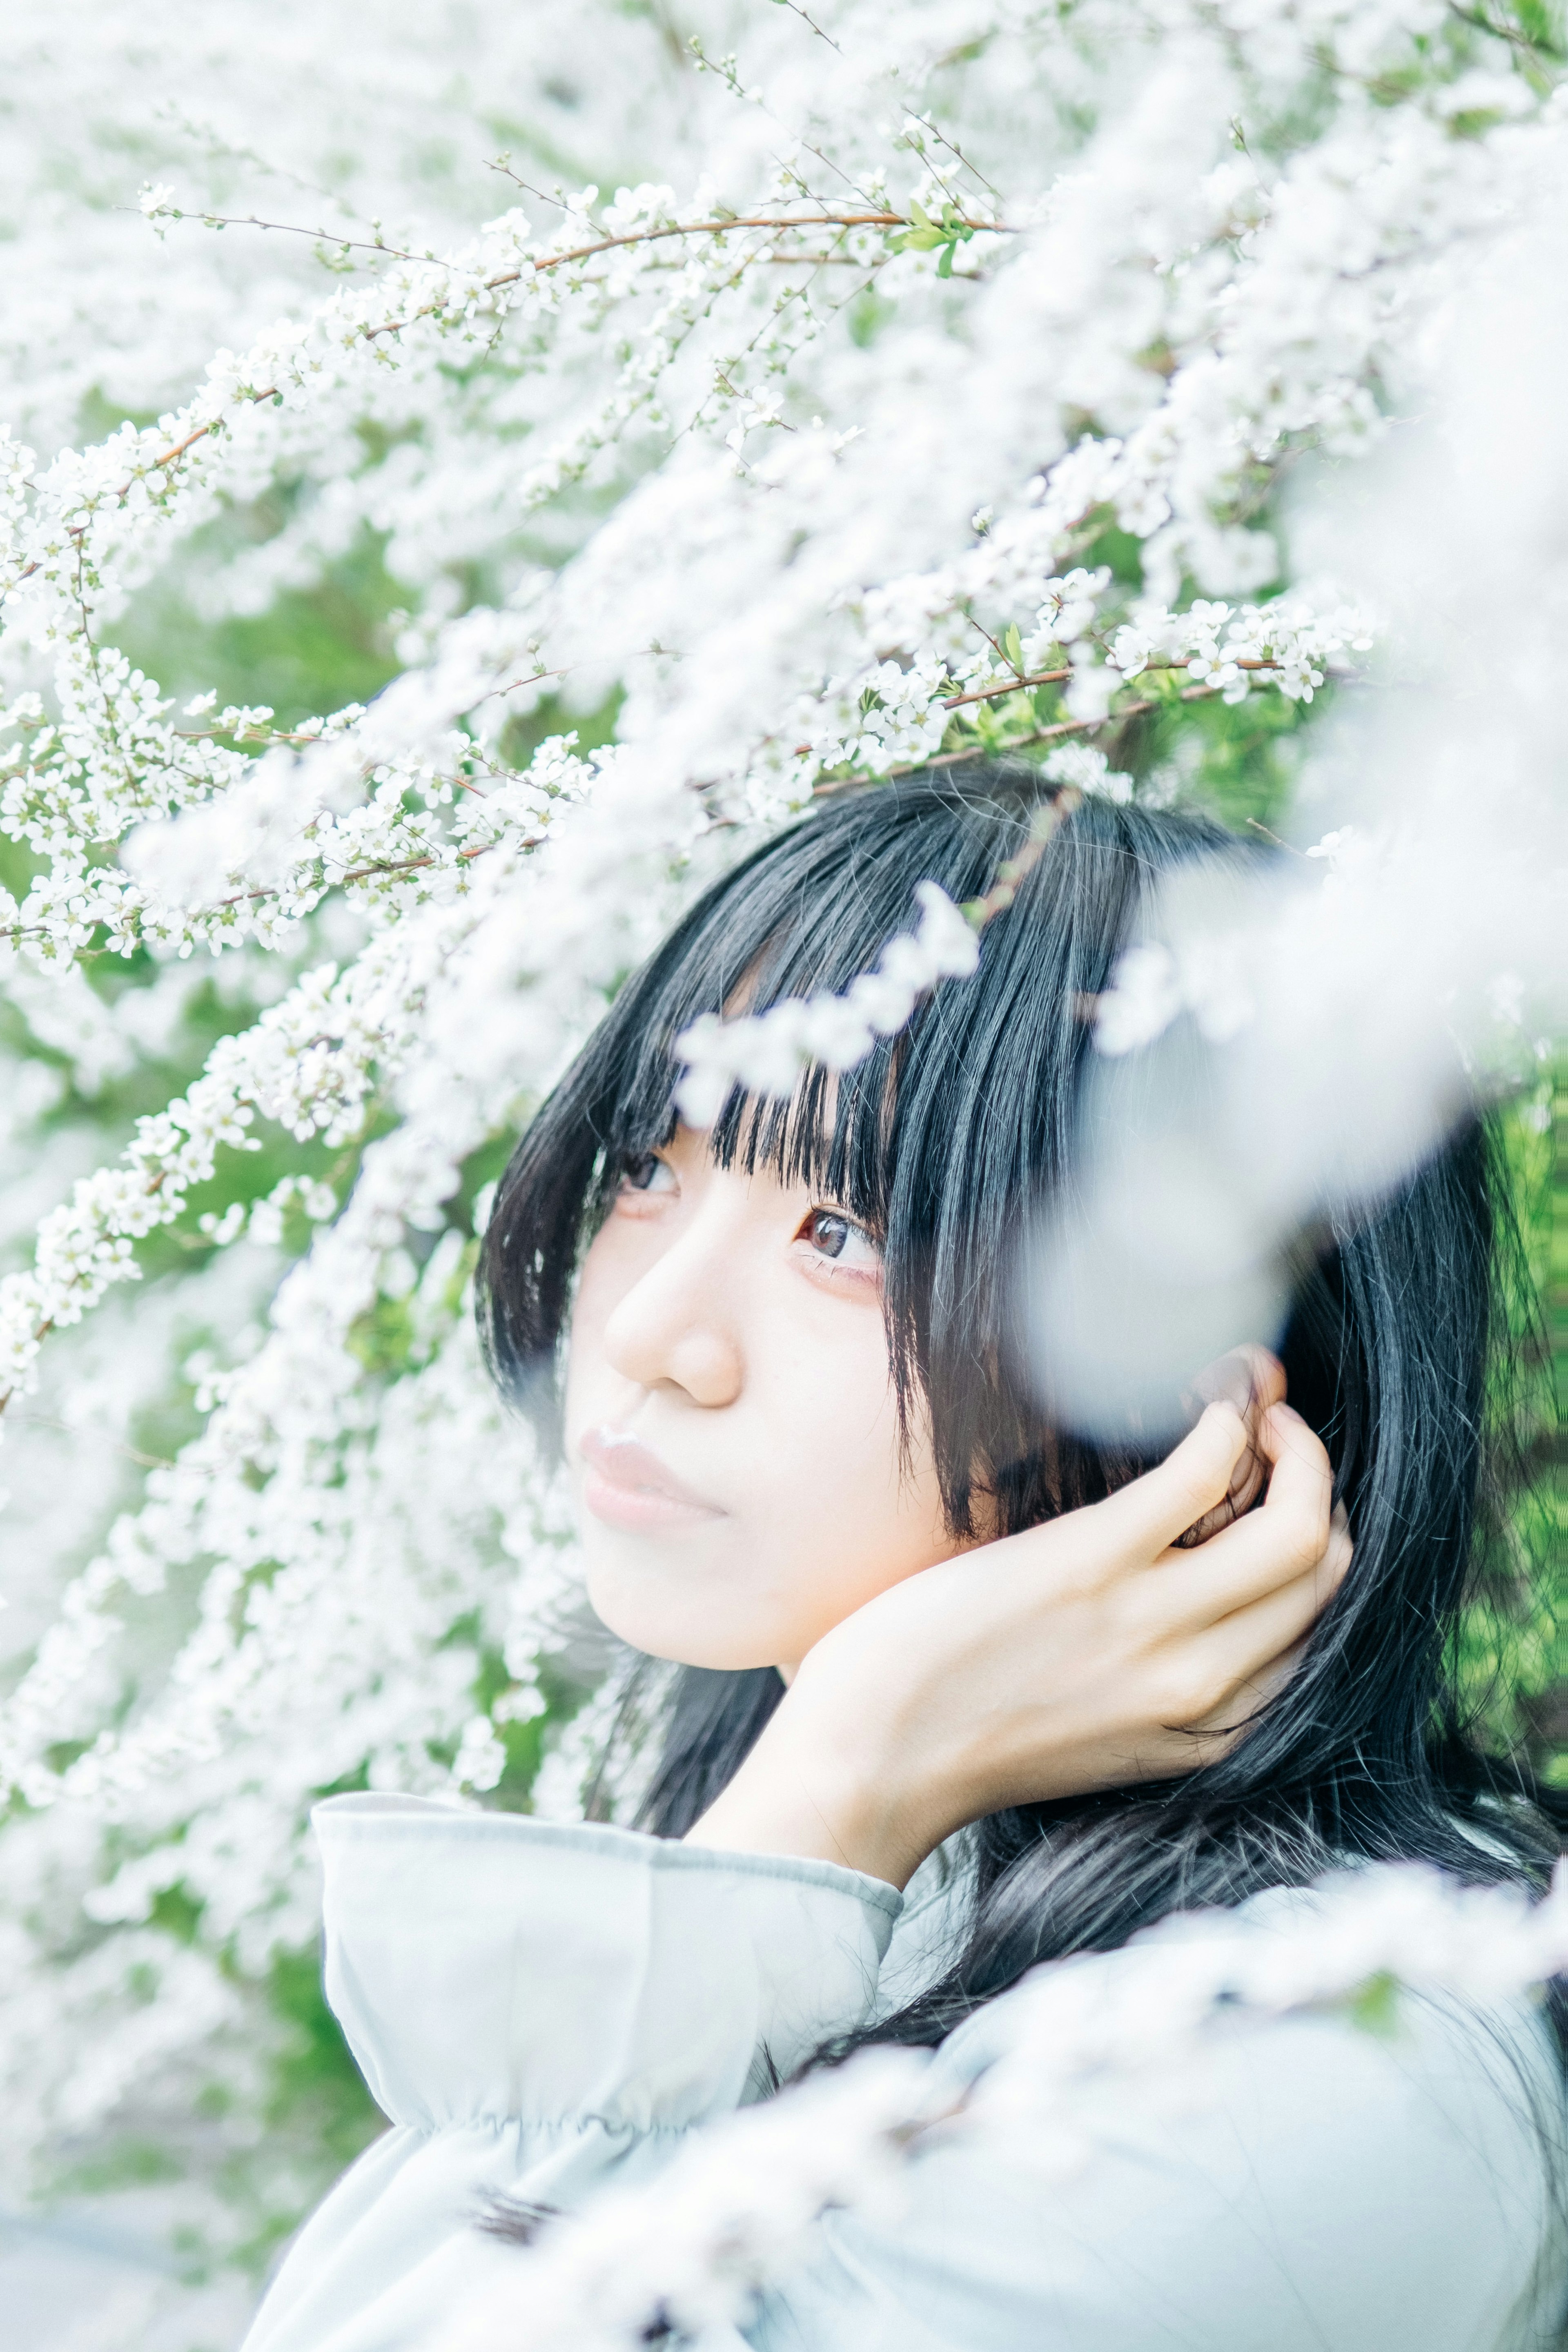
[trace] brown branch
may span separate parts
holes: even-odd
[[[1022,849],[1013,857],[1003,862],[989,890],[980,899],[967,903],[963,910],[977,930],[1012,906],[1018,886],[1037,864],[1056,829],[1080,805],[1082,794],[1070,785],[1054,794],[1042,814],[1037,811],[1028,839]]]
[[[979,743],[887,770],[880,779],[859,775],[831,779],[815,785],[813,797],[824,797],[869,782],[895,780],[930,769],[945,768],[979,758],[1005,758],[1013,752],[1091,732],[1111,730],[1124,721],[1171,706],[1171,698],[1146,697],[1110,711],[1104,719],[1071,720],[1053,724],[998,747]],[[1191,704],[1214,698],[1224,690],[1214,685],[1196,685],[1184,689],[1174,699]],[[1276,664],[1254,660],[1244,666],[1255,668],[1274,668]],[[797,746],[797,756],[805,753],[810,746]]]
[[[1283,666],[1270,657],[1236,657],[1236,667],[1250,671],[1276,670]],[[1155,659],[1142,665],[1144,671],[1185,671],[1190,665],[1184,660]]]
[[[841,214],[816,213],[792,218],[763,215],[731,215],[692,224],[676,224],[601,238],[559,254],[544,257],[482,281],[482,291],[496,291],[531,274],[539,276],[610,250],[689,236],[720,236],[741,229],[798,230],[833,228],[847,231],[859,226],[903,229],[915,225],[904,216],[886,209]],[[144,471],[158,470],[176,462],[194,444],[221,427],[223,420],[216,417],[194,429],[184,439],[155,458]],[[401,331],[439,310],[442,304],[431,302],[405,316],[362,330],[364,341]],[[1005,224],[963,216],[952,224],[972,233],[1019,234]],[[245,395],[255,404],[282,396],[276,384]],[[139,476],[132,476],[114,496],[122,501]]]
[[[395,876],[426,869],[443,862],[438,853],[432,852],[401,860],[374,861],[333,877],[325,877],[323,887],[345,887],[381,875]],[[239,893],[216,903],[211,912],[281,895],[276,885]],[[491,841],[458,851],[455,863],[468,863],[501,844]],[[541,845],[546,836],[542,834],[521,837],[514,845],[524,850]]]
[[[862,258],[849,253],[766,253],[752,257],[757,260],[769,265],[807,267],[844,266],[875,270],[883,267],[890,257],[879,255]],[[971,276],[975,273],[955,272],[955,275]]]
[[[426,869],[443,861],[436,852],[398,861],[374,861],[334,877],[325,877],[323,887],[345,887],[381,875],[396,875]],[[281,894],[277,885],[238,893],[215,903],[206,911],[213,914],[229,908],[275,898]],[[456,862],[468,864],[500,844],[493,841],[458,851]],[[14,940],[43,932],[45,925],[26,927],[15,926],[0,936]],[[515,845],[524,850],[542,845],[545,834],[522,837]]]
[[[969,704],[1003,698],[1015,692],[1030,689],[1043,685],[1062,683],[1073,675],[1070,667],[1027,676],[1017,674],[1009,681],[945,698],[942,709],[952,709]]]
[[[338,877],[338,887],[345,887],[380,875],[395,875],[426,869],[440,862],[437,854],[433,853],[399,861],[374,861]],[[457,853],[455,863],[468,863],[500,845],[496,841],[468,847]],[[542,835],[525,837],[515,845],[522,849],[537,846],[543,838]]]
[[[1005,749],[1019,748],[1102,727],[1110,727],[1128,718],[1142,715],[1161,706],[1163,698],[1146,698],[1110,713],[1105,719],[1068,722],[1047,728]],[[952,709],[963,703],[1005,697],[1009,693],[1043,684],[1060,682],[1073,675],[1069,668],[1033,676],[945,701],[942,707]],[[1237,660],[1237,668],[1255,672],[1278,670],[1282,667],[1278,661],[1258,657],[1247,657]],[[1188,702],[1209,698],[1223,689],[1215,686],[1201,685],[1184,689],[1178,699]],[[947,754],[922,765],[945,765],[968,757],[983,755],[985,746]],[[1145,670],[1183,671],[1187,665],[1178,662],[1150,662]],[[894,776],[916,772],[908,768],[888,772]]]
[[[721,236],[734,230],[760,228],[780,231],[835,228],[845,231],[861,226],[901,229],[916,226],[904,216],[886,209],[838,214],[820,212],[795,217],[732,215],[693,224],[677,224],[602,238],[559,254],[544,257],[482,281],[481,291],[494,292],[531,274],[538,276],[614,249],[689,236]],[[220,415],[199,425],[123,482],[112,495],[115,504],[122,504],[135,482],[174,464],[195,445],[225,428],[226,417]],[[385,334],[396,334],[443,308],[433,301],[402,318],[362,329],[361,339],[368,343]],[[972,233],[1020,234],[1006,224],[963,216],[956,218],[952,226]],[[256,405],[282,397],[281,388],[274,384],[238,396]],[[768,261],[797,259],[805,266],[816,266],[830,257],[768,255]],[[37,560],[23,568],[11,585],[19,585],[40,568]],[[70,527],[67,535],[80,543],[86,526]]]

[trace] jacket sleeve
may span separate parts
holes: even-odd
[[[562,1826],[407,1798],[332,1799],[314,1817],[324,1864],[325,1990],[370,2089],[392,2126],[339,2183],[292,2245],[247,2338],[245,2352],[395,2352],[424,2346],[512,2252],[478,2227],[503,2199],[552,2211],[574,2209],[605,2182],[646,2178],[700,2123],[764,2093],[824,2040],[854,2028],[867,2015],[901,1897],[882,1883],[826,1863],[718,1853],[599,1825]]]

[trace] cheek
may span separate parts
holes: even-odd
[[[595,1237],[585,1255],[578,1280],[567,1330],[564,1393],[568,1448],[577,1430],[595,1418],[595,1399],[603,1389],[609,1372],[604,1341],[605,1325],[636,1276],[627,1263],[624,1239],[607,1223]]]
[[[747,1402],[753,1415],[754,1506],[736,1528],[731,1572],[734,1584],[770,1622],[771,1663],[794,1664],[836,1623],[892,1584],[952,1553],[929,1448],[919,1437],[903,1462],[880,1319],[873,1311],[845,1309],[836,1300],[821,1331],[814,1316],[791,1317],[750,1382]]]
[[[765,1664],[794,1665],[834,1625],[889,1586],[951,1553],[928,1444],[921,1436],[902,1462],[882,1323],[876,1307],[825,1296],[789,1273],[773,1281],[760,1272],[750,1289],[743,1389],[722,1411],[701,1410],[675,1391],[658,1396],[643,1427],[668,1447],[695,1485],[725,1504],[726,1517],[664,1538],[614,1530],[585,1512],[580,1517],[587,1589],[595,1611],[621,1639],[653,1654],[728,1671]],[[637,1394],[607,1360],[605,1327],[636,1278],[636,1240],[610,1225],[599,1234],[584,1259],[570,1329],[565,1391],[568,1451],[584,1427],[623,1412]]]

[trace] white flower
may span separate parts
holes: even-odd
[[[1120,679],[1116,672],[1097,658],[1091,648],[1080,643],[1071,646],[1072,677],[1064,692],[1064,702],[1071,719],[1081,723],[1096,724],[1103,720],[1109,712],[1111,698]]]
[[[1096,1009],[1095,1041],[1100,1052],[1119,1056],[1143,1045],[1163,1034],[1182,1007],[1183,998],[1175,961],[1168,949],[1155,943],[1126,950],[1117,961],[1110,989],[1100,995]]]
[[[904,1026],[922,995],[944,978],[964,978],[976,968],[979,950],[975,930],[935,883],[924,881],[915,890],[921,915],[916,932],[895,936],[884,950],[874,973],[858,976],[843,994],[825,993],[808,1000],[784,1000],[761,1014],[724,1020],[711,1013],[702,1016],[677,1036],[674,1052],[685,1066],[675,1097],[681,1117],[694,1128],[712,1125],[734,1085],[777,1097],[792,1094],[803,1069],[815,1063],[837,1072],[853,1067],[870,1052],[879,1035],[892,1035]]]
[[[1042,772],[1047,780],[1089,794],[1100,796],[1122,803],[1131,800],[1134,781],[1130,774],[1110,771],[1107,756],[1097,749],[1078,741],[1058,746],[1043,762]]]

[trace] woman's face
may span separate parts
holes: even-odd
[[[629,1172],[586,1256],[569,1337],[566,1445],[579,1500],[590,1597],[600,1618],[625,1641],[649,1654],[712,1668],[794,1667],[825,1632],[882,1591],[962,1548],[944,1526],[929,1440],[918,1430],[902,1462],[883,1320],[879,1256],[871,1236],[830,1202],[766,1173],[725,1172],[710,1160],[705,1137],[681,1127],[670,1144]]]

